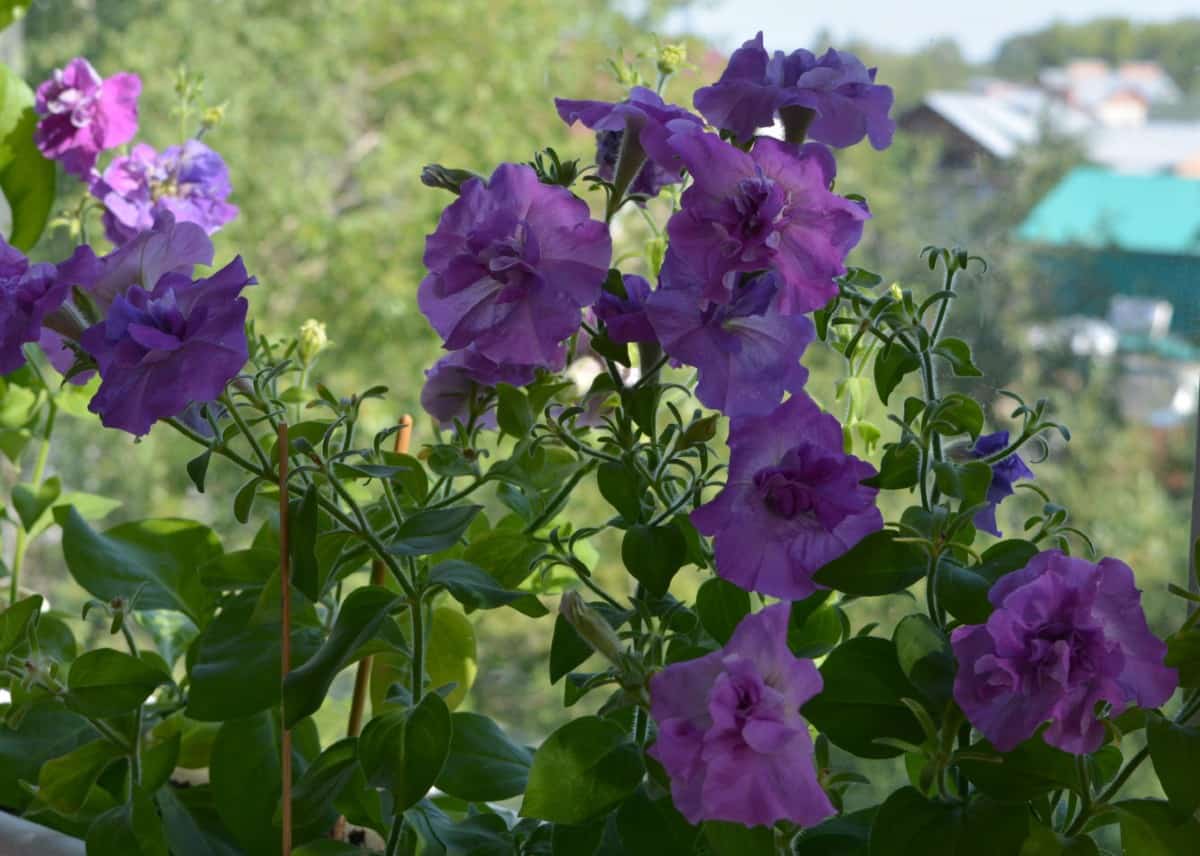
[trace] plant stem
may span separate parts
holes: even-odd
[[[944,629],[945,622],[938,599],[937,587],[941,553],[937,552],[931,556],[926,579],[926,591],[927,609],[931,619],[939,629]]]
[[[386,845],[385,856],[394,856],[398,855],[400,842],[405,822],[404,815],[395,816]]]
[[[411,690],[412,700],[414,704],[420,701],[423,693],[425,648],[423,602],[422,596],[418,596],[410,599],[412,642],[411,681]]]
[[[58,409],[52,395],[48,401],[48,411],[32,475],[32,483],[35,491],[42,485],[48,460],[51,444],[51,439]],[[12,566],[10,572],[9,589],[9,605],[15,604],[19,597],[19,588],[21,572],[29,545],[29,537],[23,525],[19,525],[17,529]]]

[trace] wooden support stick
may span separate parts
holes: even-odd
[[[281,730],[281,798],[282,830],[281,850],[282,856],[290,856],[292,849],[292,741],[291,732],[287,725],[282,692],[285,679],[290,670],[290,635],[291,623],[290,590],[289,511],[288,478],[289,444],[287,423],[283,421],[278,427],[279,515],[281,598],[281,699],[280,706]]]

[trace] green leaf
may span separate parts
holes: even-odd
[[[67,815],[77,814],[83,806],[91,789],[110,762],[124,756],[122,749],[108,740],[96,740],[81,746],[68,753],[43,764],[38,774],[38,798],[60,814]]]
[[[205,486],[207,472],[211,461],[212,453],[212,449],[205,449],[201,454],[187,462],[186,467],[187,472],[198,492],[203,493]]]
[[[272,856],[279,852],[280,830],[274,821],[276,808],[280,797],[280,731],[277,718],[270,712],[264,711],[251,717],[232,719],[223,723],[214,742],[210,767],[210,782],[215,807],[219,817],[247,854],[251,856]]]
[[[935,482],[938,488],[948,496],[960,499],[963,510],[984,502],[993,477],[992,468],[982,461],[970,461],[965,463],[941,462],[934,464]]]
[[[865,758],[888,758],[901,754],[901,749],[875,742],[875,738],[886,737],[919,744],[924,741],[924,732],[910,710],[900,700],[917,697],[917,692],[900,669],[894,644],[888,640],[875,637],[854,637],[831,652],[820,668],[825,688],[803,708],[803,715],[836,745],[852,754]]]
[[[62,492],[61,483],[58,477],[51,477],[38,486],[20,484],[13,487],[11,495],[13,505],[26,532],[31,532],[46,512],[59,498]]]
[[[66,703],[71,709],[86,716],[101,718],[113,717],[134,711],[158,687],[171,682],[170,676],[144,661],[123,652],[112,649],[96,649],[85,653],[75,660],[68,673]]]
[[[951,436],[959,434],[967,434],[973,439],[978,437],[982,430],[985,420],[981,405],[972,398],[959,393],[950,393],[944,397],[934,410],[927,412],[926,418],[932,420],[928,423],[932,429],[942,435]]]
[[[788,630],[788,645],[794,656],[811,659],[823,656],[835,648],[841,640],[844,630],[842,610],[835,604],[827,603],[829,591],[821,591],[802,601],[794,602],[791,607]]]
[[[356,652],[376,635],[387,616],[403,604],[403,598],[390,590],[380,586],[364,586],[353,591],[343,601],[329,636],[321,646],[304,664],[293,670],[286,676],[283,693],[287,727],[316,712],[321,706],[335,678],[344,668],[355,660]]]
[[[719,577],[714,577],[701,584],[696,596],[696,611],[704,628],[721,646],[727,643],[739,623],[751,610],[750,594],[737,586]]]
[[[1038,552],[1037,546],[1025,540],[1011,539],[997,543],[984,552],[978,565],[965,567],[945,557],[940,560],[937,586],[939,603],[956,618],[967,624],[985,623],[993,608],[987,596],[991,586],[1004,575],[1024,567]]]
[[[484,570],[469,562],[458,560],[450,560],[438,563],[429,574],[429,584],[444,587],[468,612],[477,609],[490,609],[510,605],[522,612],[544,615],[548,612],[535,597],[528,593],[504,588]]]
[[[701,830],[689,824],[675,808],[669,796],[662,796],[654,800],[648,795],[645,787],[639,787],[631,797],[622,802],[616,814],[616,828],[621,840],[621,853],[625,856],[692,856]]]
[[[395,811],[404,811],[419,801],[433,785],[445,765],[451,744],[453,727],[450,711],[442,697],[436,693],[429,693],[409,712],[387,711],[371,720],[364,729],[359,741],[359,757],[369,782],[388,788],[396,800]]]
[[[418,459],[407,454],[386,451],[381,453],[385,464],[398,470],[391,480],[401,488],[403,496],[408,500],[414,503],[423,503],[428,495],[428,481],[424,468]]]
[[[332,423],[324,420],[307,420],[288,426],[288,433],[289,453],[298,455],[303,444],[297,441],[303,441],[313,448],[318,450],[322,447],[325,436]],[[277,461],[279,457],[278,440],[276,436],[269,449],[268,458],[272,461]]]
[[[911,683],[923,693],[924,697],[935,704],[939,710],[952,698],[956,661],[948,639],[942,631],[938,629],[928,617],[922,614],[912,614],[904,618],[897,624],[893,637],[901,670]]]
[[[12,246],[27,252],[36,244],[46,224],[56,192],[55,163],[43,157],[33,140],[37,119],[33,108],[35,95],[12,69],[0,64],[0,190],[7,201],[11,214],[11,229],[7,239]],[[12,8],[0,12],[0,19],[7,15],[11,20]]]
[[[407,518],[399,528],[388,548],[389,553],[405,556],[421,556],[440,552],[456,545],[482,507],[477,505],[469,505],[421,511]]]
[[[1166,666],[1177,669],[1181,688],[1200,688],[1200,626],[1177,632],[1166,639],[1168,651],[1164,662]]]
[[[496,529],[472,537],[463,552],[462,558],[482,568],[503,587],[513,588],[521,584],[530,574],[533,561],[544,552],[544,547],[519,528],[513,530],[500,528],[498,524]],[[514,515],[507,519],[520,520]]]
[[[1195,852],[1196,842],[1200,840],[1200,822],[1191,817],[1182,820],[1175,816],[1167,803],[1159,800],[1142,799],[1122,801],[1115,804],[1120,823],[1123,852],[1132,856],[1181,856]]]
[[[550,734],[535,753],[520,814],[555,823],[579,824],[603,813],[633,792],[641,780],[644,772],[640,751],[628,738],[626,730],[614,722],[590,716],[571,721]]]
[[[814,827],[805,830],[793,846],[793,856],[868,856],[869,835],[878,808],[874,807],[834,817]]]
[[[869,486],[884,490],[898,490],[911,488],[918,485],[921,450],[914,442],[903,445],[888,444],[881,460],[878,475],[862,482]]]
[[[13,21],[21,18],[30,5],[31,0],[0,0],[0,29],[8,27]]]
[[[847,594],[858,596],[875,596],[891,594],[904,590],[926,574],[928,563],[925,553],[915,544],[899,541],[896,532],[883,530],[868,535],[846,553],[819,569],[813,577],[816,582]]]
[[[94,596],[106,601],[118,597],[128,597],[141,587],[135,608],[143,610],[165,609],[184,613],[199,627],[204,627],[212,614],[214,605],[211,593],[202,585],[197,568],[222,554],[220,541],[211,529],[193,521],[167,518],[124,523],[100,533],[92,529],[73,506],[55,508],[55,517],[63,531],[63,552],[69,571],[76,581]]]
[[[1172,809],[1181,816],[1192,815],[1200,806],[1200,776],[1196,775],[1200,767],[1200,729],[1174,723],[1157,714],[1151,714],[1147,723],[1147,734],[1151,760]]]
[[[310,600],[316,602],[320,598],[322,585],[319,566],[315,551],[319,526],[319,487],[314,483],[308,487],[300,501],[289,504],[289,544],[291,563],[291,583]]]
[[[764,826],[746,827],[732,822],[716,821],[705,821],[702,826],[705,841],[714,856],[773,856],[777,851],[775,846],[773,829]]]
[[[601,494],[608,503],[613,506],[625,521],[631,524],[639,522],[642,512],[642,499],[646,491],[645,481],[634,468],[622,462],[604,462],[596,470],[597,484]]]
[[[159,817],[152,796],[138,787],[134,792],[132,800],[109,810],[98,816],[88,829],[86,843],[88,856],[168,856],[168,847],[162,823]]]
[[[221,822],[212,804],[212,797],[209,787],[193,787],[186,789],[162,788],[154,795],[161,814],[170,851],[173,856],[244,856],[245,851],[234,842],[231,834]]]
[[[66,709],[54,700],[34,704],[15,727],[9,727],[0,719],[0,805],[22,810],[29,801],[30,795],[19,785],[20,781],[37,781],[40,768],[46,763],[96,739],[99,735],[86,719]]]
[[[883,404],[887,405],[890,395],[907,374],[916,371],[920,368],[920,362],[917,357],[900,345],[892,343],[886,346],[877,354],[874,365],[874,376],[876,388]]]
[[[312,818],[328,815],[332,824],[332,806],[350,784],[359,767],[357,756],[357,738],[345,738],[330,745],[306,769],[295,784],[292,794],[294,816],[301,818]],[[281,813],[278,808],[273,823],[281,825]]]
[[[426,652],[426,672],[430,688],[437,689],[454,685],[453,689],[444,698],[452,711],[462,702],[472,685],[478,670],[475,632],[470,620],[455,606],[441,606],[433,610],[429,624],[429,637]]]
[[[27,639],[29,632],[37,625],[44,599],[39,595],[33,595],[16,602],[0,613],[0,663],[12,651],[23,644]]]
[[[983,798],[974,799],[965,807],[929,801],[914,788],[906,787],[895,792],[879,807],[870,836],[870,856],[1013,856],[1018,853],[1027,836],[1030,821],[1028,807],[1021,804],[1003,804]]]
[[[235,519],[239,522],[244,524],[249,520],[253,502],[256,496],[258,487],[261,482],[260,478],[254,477],[241,486],[235,496],[233,508]]]
[[[530,401],[523,391],[508,384],[501,383],[496,386],[497,401],[496,416],[499,427],[505,434],[520,439],[529,436],[536,420]]]
[[[494,721],[480,713],[458,712],[452,715],[452,736],[445,764],[436,780],[437,787],[444,792],[464,800],[474,802],[497,801],[512,798],[524,792],[534,754],[528,748],[513,743]]]
[[[1029,836],[1021,848],[1019,856],[1099,856],[1099,849],[1093,840],[1085,835],[1068,838],[1040,825],[1032,824]]]
[[[199,567],[199,572],[202,583],[208,588],[217,591],[230,591],[252,589],[261,589],[279,569],[279,550],[269,550],[253,547],[223,554]]]
[[[638,524],[628,529],[623,538],[621,549],[622,560],[630,574],[643,585],[649,593],[657,597],[665,595],[675,574],[684,564],[687,545],[681,531],[672,524],[652,526]]]
[[[932,348],[932,353],[936,354],[947,360],[954,374],[961,377],[979,377],[983,374],[973,362],[970,346],[963,340],[958,338],[948,337],[940,340],[936,346]]]
[[[1022,743],[1008,753],[999,753],[985,740],[970,746],[970,756],[991,756],[989,760],[978,760],[974,757],[959,760],[958,767],[980,791],[995,799],[1016,802],[1026,802],[1057,789],[1079,790],[1079,779],[1074,756],[1050,746],[1038,735]]]
[[[590,646],[562,616],[557,615],[551,641],[551,647],[549,659],[549,673],[552,686],[565,675],[584,663],[594,652]],[[598,613],[615,629],[623,623],[626,617],[624,613],[603,602],[593,602],[588,605]]]

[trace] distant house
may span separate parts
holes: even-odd
[[[1077,59],[1063,66],[1044,69],[1037,78],[1043,88],[1068,105],[1093,117],[1099,124],[1110,127],[1129,127],[1145,123],[1152,105],[1173,103],[1180,100],[1181,92],[1165,70],[1157,63],[1150,61],[1132,61],[1123,63],[1113,68],[1106,61],[1094,59]]]

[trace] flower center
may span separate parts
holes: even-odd
[[[840,522],[847,514],[849,510],[840,508],[833,497],[841,491],[833,491],[829,488],[838,475],[838,462],[832,455],[808,443],[791,448],[777,465],[763,468],[754,475],[753,482],[766,508],[775,516],[789,520],[801,518],[818,519],[824,524]]]
[[[785,191],[760,170],[756,176],[745,178],[738,182],[736,189],[730,200],[733,221],[730,233],[744,245],[759,244],[773,251],[779,244],[778,229],[786,215],[787,199]]]
[[[1099,661],[1107,647],[1103,633],[1099,628],[1075,625],[1062,619],[1042,625],[1027,637],[1026,646],[1031,680],[1039,687],[1052,682],[1065,686],[1095,674],[1100,666]]]

